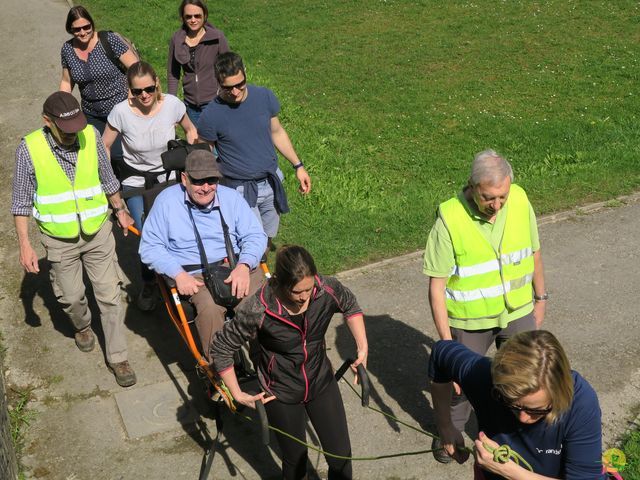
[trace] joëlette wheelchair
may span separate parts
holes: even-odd
[[[231,396],[224,386],[217,378],[213,369],[208,363],[201,351],[193,333],[194,324],[190,305],[186,308],[173,280],[165,276],[156,274],[156,279],[162,299],[168,314],[195,360],[198,376],[205,381],[210,398],[223,400],[229,409],[235,412],[236,408]],[[143,197],[144,212],[149,212],[155,199],[164,189],[177,183],[180,175],[184,169],[186,156],[194,149],[209,149],[208,145],[204,144],[189,145],[182,141],[172,141],[168,142],[168,150],[162,154],[162,162],[166,177],[164,183],[158,183],[157,178],[164,173],[152,173],[139,171],[127,165],[122,164],[117,167],[121,178],[132,176],[142,176],[145,180],[144,187],[132,189],[122,193],[123,198],[128,198],[139,195]],[[236,354],[235,366],[239,381],[243,383],[254,380],[256,375],[245,349]],[[234,313],[233,309],[228,309],[225,316],[227,321],[232,320]],[[269,271],[265,263],[261,263],[261,268],[268,279]],[[139,237],[140,233],[135,227],[130,227],[131,231]]]
[[[223,403],[234,414],[238,409],[230,393],[201,352],[193,334],[194,322],[191,315],[185,310],[192,310],[190,304],[186,309],[173,279],[156,274],[156,280],[168,315],[184,341],[188,349],[195,360],[198,377],[205,383],[209,398],[213,401],[217,434],[204,455],[199,476],[201,480],[208,478],[222,426],[220,407]],[[157,183],[157,177],[162,174],[138,171],[128,166],[120,166],[119,171],[121,177],[134,176],[142,176],[145,180],[145,186],[121,193],[123,198],[142,195],[143,199],[144,212],[150,211],[154,201],[161,191],[170,186],[176,184],[182,171],[184,171],[186,156],[194,149],[209,149],[207,144],[188,145],[185,141],[169,141],[167,152],[162,154],[162,161],[166,176],[165,183]],[[235,354],[234,366],[238,382],[242,385],[257,380],[257,375],[249,358],[248,349],[244,347]],[[256,402],[256,407],[263,445],[269,446],[270,432],[274,428],[269,426],[264,406],[261,402]],[[362,395],[361,394],[362,406],[369,406],[369,381],[365,370],[361,364],[357,369],[361,379]],[[335,376],[338,381],[354,361],[348,358],[336,372]],[[259,264],[266,278],[270,278],[270,272],[264,260]],[[232,321],[235,314],[234,309],[228,309],[224,321]],[[130,231],[138,236],[142,233],[135,228],[130,226]],[[247,421],[251,418],[243,416]],[[175,179],[170,179],[173,173]]]

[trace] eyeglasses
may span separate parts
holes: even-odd
[[[499,390],[494,387],[492,391],[492,396],[506,407],[511,410],[518,413],[523,412],[530,416],[545,416],[549,414],[553,409],[552,405],[543,409],[537,409],[525,407],[518,405],[514,404],[504,397]]]
[[[76,27],[72,27],[71,29],[73,33],[79,33],[82,31],[88,31],[92,30],[93,26],[89,23],[84,25]]]
[[[141,88],[132,88],[130,89],[133,95],[135,96],[139,96],[144,92],[150,94],[155,93],[157,88],[156,85],[152,85],[147,87]]]
[[[220,89],[226,91],[226,92],[230,92],[234,89],[242,90],[245,86],[247,82],[245,77],[241,82],[240,82],[234,85],[224,86],[226,85],[220,85]]]
[[[197,186],[203,186],[205,183],[211,185],[216,185],[219,181],[219,177],[213,176],[200,179],[195,179],[189,175],[188,176],[189,180],[192,185]]]
[[[203,15],[201,14],[186,14],[182,17],[186,20],[194,19],[198,19],[198,20],[203,18]]]

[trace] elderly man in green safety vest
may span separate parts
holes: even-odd
[[[548,295],[545,290],[543,266],[535,214],[524,190],[513,182],[513,171],[508,161],[491,149],[477,154],[474,160],[468,185],[456,196],[439,205],[435,223],[428,237],[424,258],[424,272],[429,278],[429,298],[432,315],[441,340],[456,340],[476,352],[484,355],[494,341],[498,347],[512,335],[518,332],[537,329],[543,322]],[[459,387],[454,385],[456,394],[452,400],[451,415],[455,427],[462,432],[470,414],[471,407],[461,394]],[[433,456],[442,463],[449,463],[452,459],[442,450],[436,450]],[[432,448],[437,449],[441,447],[439,440],[434,440]]]
[[[29,214],[33,216],[41,232],[41,241],[46,251],[54,293],[75,327],[75,343],[82,352],[91,352],[95,345],[95,337],[91,327],[91,314],[85,294],[83,279],[83,266],[92,284],[95,298],[100,309],[102,328],[104,332],[108,365],[118,384],[124,387],[135,384],[136,376],[127,359],[127,348],[120,290],[121,276],[116,256],[112,225],[108,218],[109,202],[120,226],[125,230],[134,223],[119,194],[119,183],[114,174],[98,132],[86,120],[76,99],[67,92],[56,92],[48,97],[43,106],[44,127],[26,135],[17,148],[11,211],[14,217],[20,250],[20,263],[28,273],[39,273],[39,259],[29,240],[28,227]]]

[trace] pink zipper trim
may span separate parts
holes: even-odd
[[[265,308],[265,312],[277,319],[297,330],[301,333],[302,342],[304,357],[301,369],[305,382],[305,393],[303,402],[307,401],[309,390],[309,383],[305,368],[305,364],[308,358],[308,353],[306,347],[306,332],[308,324],[307,325],[306,311],[304,314],[304,319],[305,329],[304,331],[297,326],[280,315],[270,310],[264,298],[264,290],[265,286],[263,286],[260,295],[261,302]],[[280,310],[282,308],[279,301],[275,298]],[[315,286],[313,292],[315,295]]]

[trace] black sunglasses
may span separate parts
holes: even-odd
[[[203,186],[205,183],[211,185],[216,185],[219,181],[219,177],[213,176],[200,179],[195,179],[189,175],[188,176],[189,180],[192,185],[197,186]]]
[[[508,400],[494,387],[492,391],[493,397],[500,402],[506,407],[511,410],[515,412],[524,412],[531,416],[547,416],[553,409],[552,405],[543,409],[539,409],[529,408],[521,406],[514,404]]]
[[[202,19],[204,15],[200,14],[186,14],[182,17],[186,20],[189,20],[193,18],[196,19]]]
[[[144,92],[151,94],[156,92],[156,85],[152,85],[144,88],[131,88],[131,91],[134,96],[139,96]]]
[[[246,78],[240,82],[234,85],[227,86],[223,85],[219,85],[222,90],[230,92],[234,89],[239,89],[241,90],[245,86],[247,82]]]
[[[72,27],[71,29],[73,33],[79,33],[82,31],[89,31],[93,28],[91,24],[90,23],[77,27]]]
[[[536,409],[528,408],[513,404],[505,405],[511,410],[517,412],[524,412],[531,416],[545,416],[549,414],[552,410],[552,406],[542,409]]]

